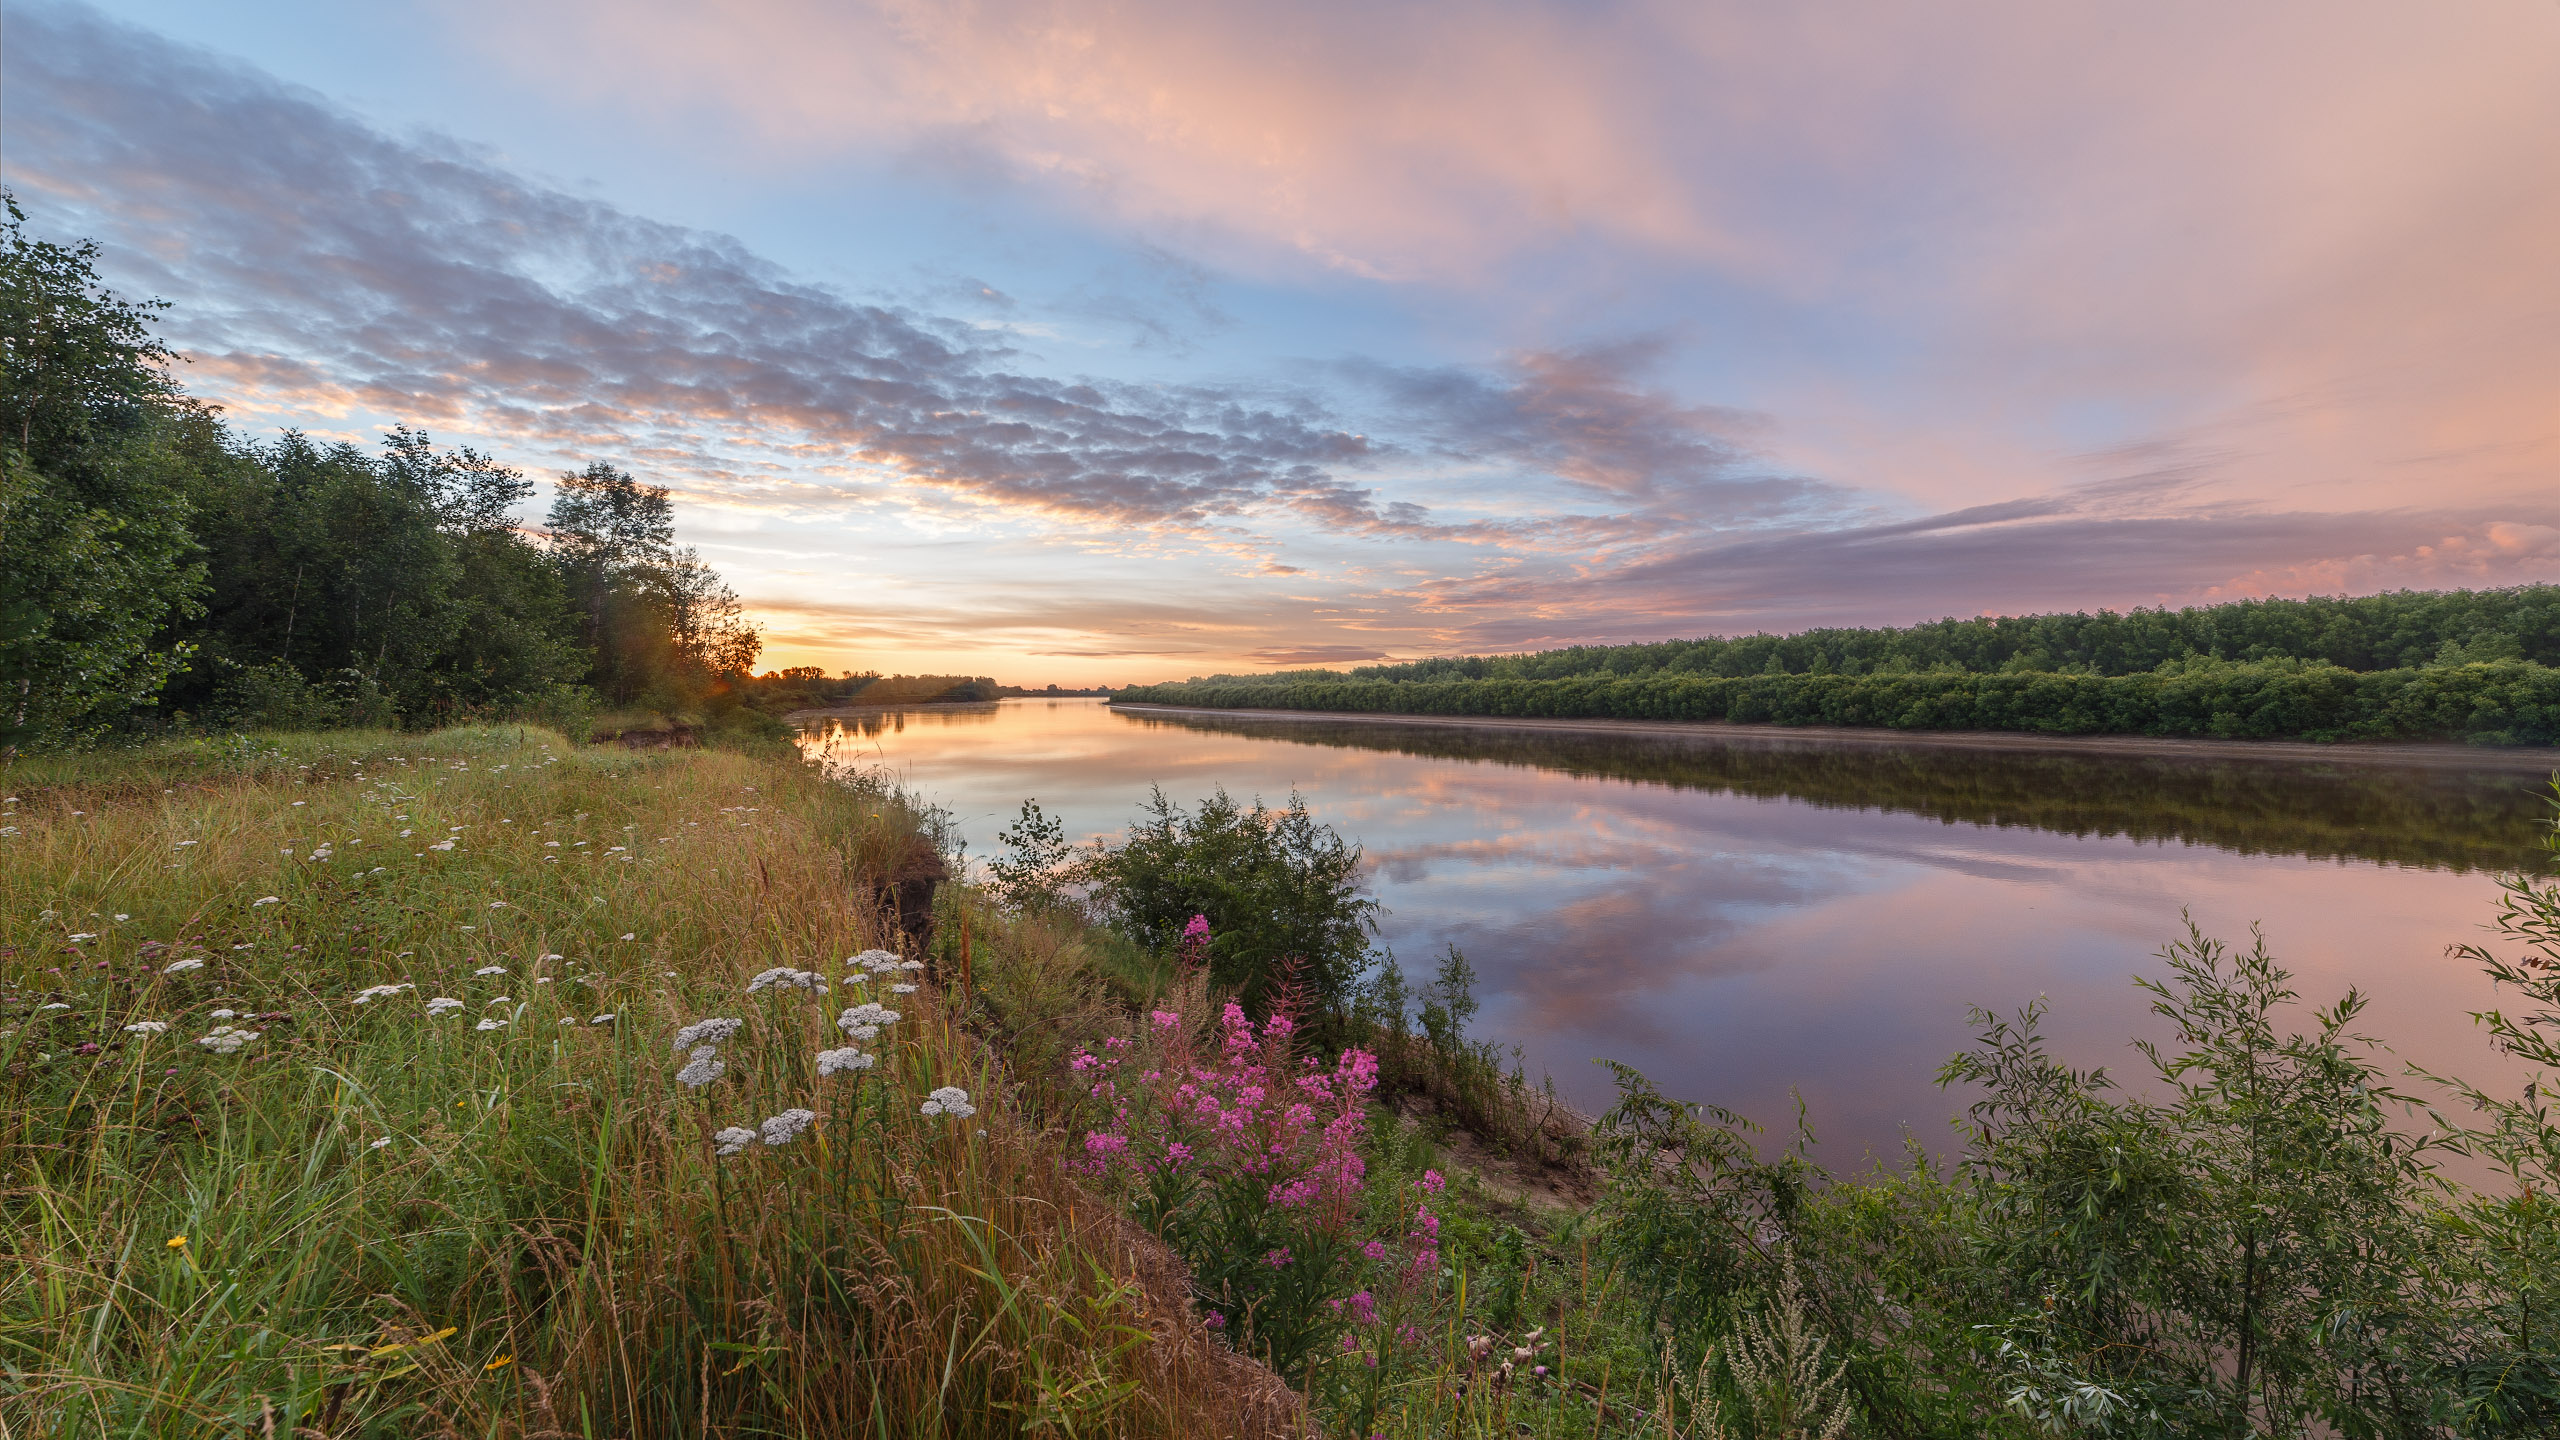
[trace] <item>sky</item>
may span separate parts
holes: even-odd
[[[675,492],[679,535],[727,575],[766,634],[765,664],[970,674],[1065,685],[1935,617],[2560,580],[2560,3],[1765,4],[1687,0],[1008,3],[1004,0],[417,0],[63,4],[0,3],[0,178],[49,238],[95,237],[118,290],[163,297],[185,384],[258,436],[289,427],[366,444],[402,421],[545,475],[606,459]]]

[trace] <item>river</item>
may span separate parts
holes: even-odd
[[[1445,945],[1461,946],[1479,976],[1477,1033],[1511,1047],[1584,1110],[1605,1108],[1612,1089],[1595,1056],[1634,1064],[1671,1094],[1739,1109],[1784,1133],[1800,1094],[1826,1164],[1847,1168],[1914,1135],[1942,1153],[1965,1097],[1935,1087],[1933,1072],[1969,1040],[1968,1007],[2016,1008],[2043,995],[2054,1049],[2072,1063],[2139,1072],[2129,1038],[2161,1033],[2133,979],[2191,915],[2207,933],[2244,946],[2256,924],[2308,1003],[2326,1004],[2351,985],[2373,998],[2364,1026],[2404,1061],[2498,1085],[2522,1078],[2482,1043],[2468,1013],[2497,1002],[2487,981],[2446,946],[2484,938],[2501,870],[2534,862],[2546,790],[2513,756],[2426,765],[1844,741],[1768,733],[1675,736],[1111,711],[1102,701],[1021,699],[989,705],[858,712],[806,720],[803,747],[843,762],[886,768],[920,798],[944,807],[979,858],[1029,797],[1083,840],[1117,835],[1154,784],[1184,803],[1222,786],[1240,798],[1304,795],[1317,816],[1364,846],[1382,932],[1412,980],[1425,980]]]

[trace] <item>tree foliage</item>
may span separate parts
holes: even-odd
[[[279,726],[437,721],[506,711],[576,712],[603,698],[677,711],[738,687],[761,645],[735,594],[695,552],[675,546],[669,493],[600,462],[560,478],[548,535],[516,519],[536,486],[520,472],[470,448],[438,448],[423,431],[396,426],[375,451],[289,432],[261,442],[238,434],[181,392],[167,373],[175,358],[150,329],[158,303],[121,300],[99,282],[95,243],[66,246],[31,237],[12,198],[0,240],[0,730],[0,748],[73,743],[123,725],[236,720]]]

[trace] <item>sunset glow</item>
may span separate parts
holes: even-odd
[[[2546,3],[1861,7],[1519,4],[1469,14],[1426,5],[592,3],[191,6],[13,4],[0,64],[0,174],[46,236],[97,236],[118,289],[164,296],[187,387],[254,433],[289,427],[365,442],[401,421],[545,474],[607,458],[677,491],[680,534],[729,576],[765,630],[764,664],[987,674],[1018,684],[1145,682],[1213,672],[1969,614],[2550,580],[2560,571],[2560,9]]]

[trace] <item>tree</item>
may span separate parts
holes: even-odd
[[[16,198],[0,193],[8,218],[0,230],[0,749],[66,741],[94,732],[154,696],[186,656],[183,648],[154,642],[165,621],[188,612],[203,581],[189,535],[182,458],[169,443],[171,424],[187,410],[163,370],[173,357],[148,329],[158,303],[120,300],[98,280],[94,242],[68,247],[30,238]]]

